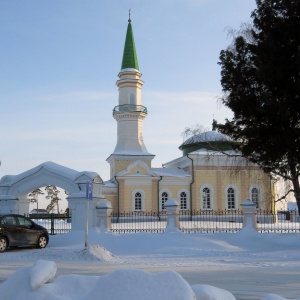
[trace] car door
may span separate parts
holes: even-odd
[[[9,245],[12,246],[16,246],[20,245],[20,244],[22,233],[21,229],[19,227],[15,216],[11,215],[7,215],[2,218],[2,225],[4,229],[4,231],[7,236],[9,240]]]
[[[22,245],[32,245],[36,243],[39,232],[35,229],[33,222],[26,218],[21,216],[17,216],[17,220],[20,228]]]

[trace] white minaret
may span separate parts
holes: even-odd
[[[111,166],[111,178],[124,169],[133,161],[140,160],[146,163],[151,167],[151,161],[154,157],[154,155],[149,153],[146,148],[143,139],[143,122],[147,114],[147,108],[142,105],[142,96],[141,96],[143,81],[139,78],[143,75],[139,71],[139,69],[134,40],[131,23],[129,18],[128,23],[121,70],[118,75],[119,79],[116,83],[119,89],[119,105],[114,108],[113,112],[113,116],[117,123],[117,144],[113,152],[107,160]]]

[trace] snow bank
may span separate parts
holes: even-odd
[[[109,264],[118,265],[125,261],[130,267],[143,265],[160,266],[197,266],[202,267],[206,259],[214,260],[213,265],[220,264],[225,265],[232,262],[239,261],[242,266],[257,262],[254,266],[267,267],[287,265],[287,271],[292,261],[299,261],[299,252],[300,234],[258,234],[251,231],[234,234],[225,234],[187,235],[179,233],[169,234],[135,234],[119,235],[108,233],[102,233],[97,229],[92,229],[89,236],[90,246],[84,249],[84,232],[79,231],[59,236],[52,236],[48,245],[45,249],[21,250],[8,251],[0,254],[0,263],[4,261],[10,262],[23,261],[35,262],[32,266],[20,268],[0,285],[0,299],[9,300],[38,300],[49,299],[53,300],[116,299],[120,300],[145,299],[159,300],[168,299],[227,300],[235,300],[234,296],[228,291],[212,286],[197,284],[191,287],[178,273],[172,272],[151,273],[132,269],[119,270],[100,276],[65,275],[56,277],[56,264],[52,261],[91,262],[96,261],[100,266]],[[262,294],[260,300],[286,300],[274,294]]]
[[[2,284],[0,286],[0,291],[1,299],[6,300],[14,299],[15,300],[82,300],[86,299],[93,300],[130,300],[134,299],[155,300],[237,300],[229,291],[208,285],[198,284],[191,286],[184,280],[182,276],[173,271],[159,272],[148,272],[140,270],[130,269],[122,269],[100,276],[64,275],[55,278],[57,267],[53,261],[47,261],[41,260],[36,262],[33,266],[25,267],[21,267]],[[285,298],[272,294],[268,294],[261,300],[286,300]]]
[[[40,260],[35,263],[31,269],[30,267],[30,281],[31,287],[33,290],[37,289],[44,284],[49,282],[52,281],[56,274],[57,268],[55,262],[51,261],[46,261]]]
[[[171,271],[156,273],[152,273],[140,270],[126,269],[114,271],[106,275],[100,277],[97,281],[97,289],[92,290],[88,295],[86,299],[98,299],[100,290],[102,299],[117,300],[123,299],[130,300],[134,299],[153,300],[183,300],[196,299],[194,293],[189,285],[178,273]]]
[[[198,284],[196,285],[191,285],[192,289],[196,295],[196,299],[199,300],[236,300],[236,298],[229,292],[223,289],[218,288],[208,285],[204,285]]]
[[[49,299],[54,300],[72,300],[79,300],[87,299],[92,300],[96,299],[115,300],[130,300],[134,299],[153,300],[192,300],[196,299],[194,292],[187,282],[178,273],[171,271],[156,273],[152,273],[139,270],[129,269],[117,270],[102,276],[88,276],[68,275],[60,276],[54,279],[56,271],[56,264],[51,261],[39,261],[32,266],[20,268],[2,284],[0,286],[0,291],[1,299],[5,299],[24,300],[24,299],[37,300]]]

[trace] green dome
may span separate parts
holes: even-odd
[[[188,139],[183,143],[179,146],[179,149],[183,151],[183,155],[186,155],[194,151],[196,151],[203,148],[209,150],[218,151],[222,151],[233,150],[235,142],[229,137],[216,131],[208,131],[197,135],[195,135]]]

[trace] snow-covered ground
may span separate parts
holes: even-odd
[[[135,299],[176,300],[200,299],[205,300],[261,299],[268,300],[291,299],[300,299],[300,234],[260,234],[249,231],[227,234],[187,234],[175,233],[153,234],[128,234],[118,235],[100,232],[99,229],[91,229],[89,233],[89,246],[84,248],[84,232],[78,231],[63,235],[51,236],[50,242],[46,249],[18,249],[0,253],[0,300],[48,299],[73,300],[82,299],[131,300]]]

